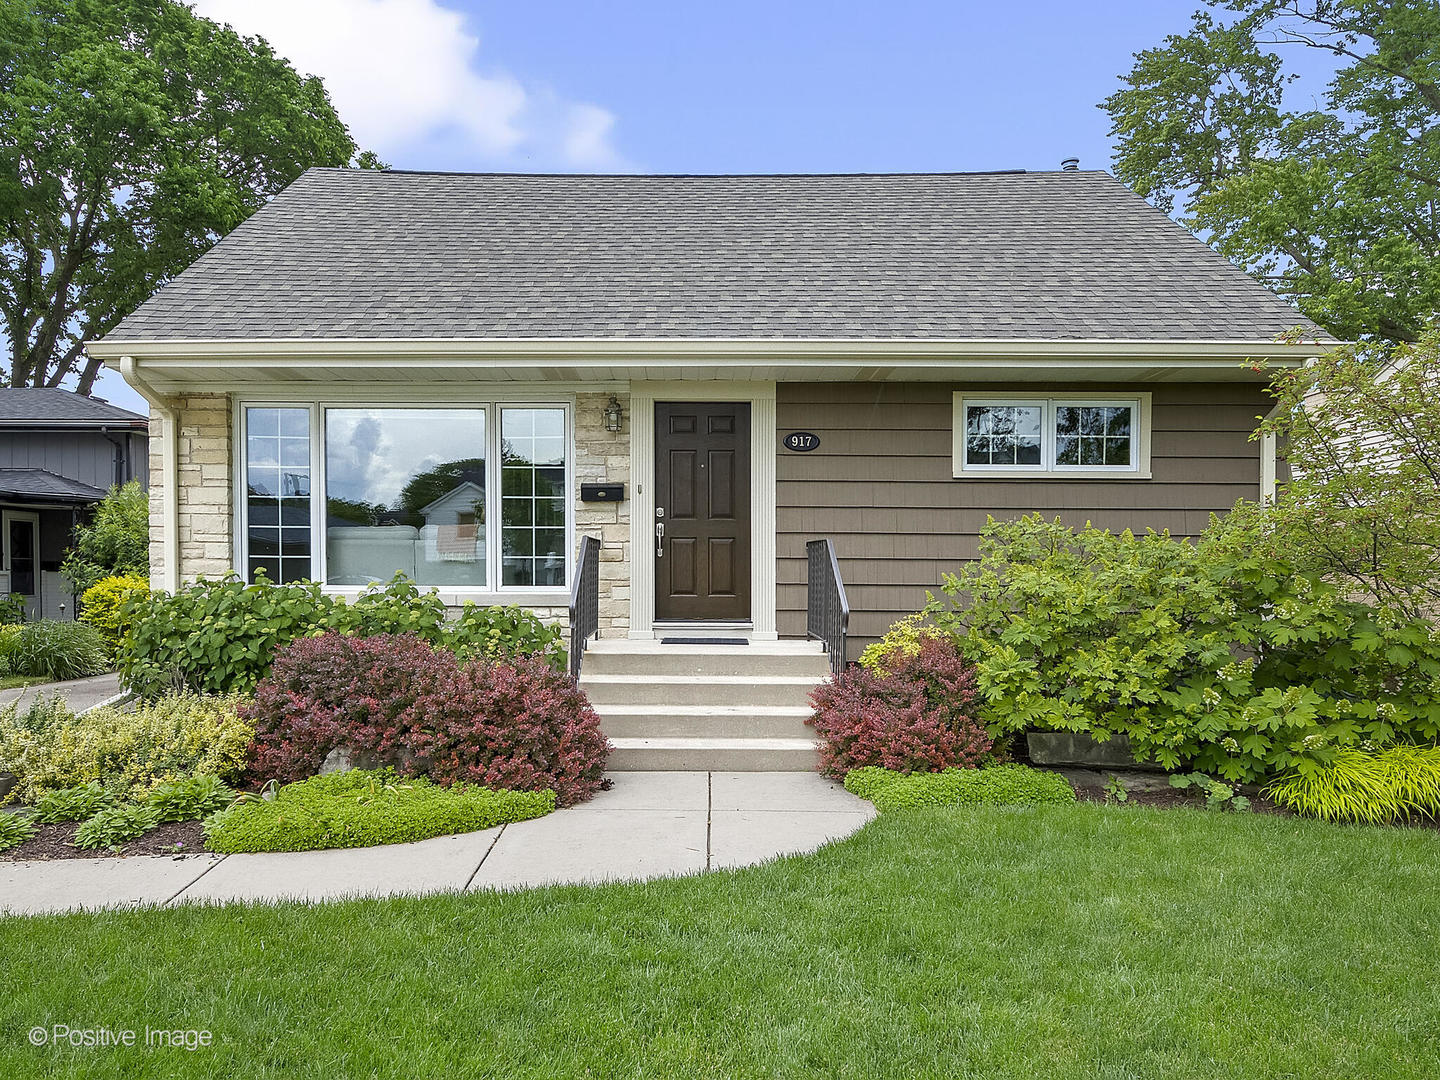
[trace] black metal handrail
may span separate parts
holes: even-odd
[[[599,565],[600,541],[595,537],[587,535],[582,537],[576,563],[569,610],[570,644],[569,660],[572,677],[579,678],[582,656],[590,638],[599,634]]]
[[[838,675],[844,668],[846,661],[846,646],[850,609],[832,542],[827,538],[806,541],[808,566],[807,585],[807,638],[820,640],[830,655],[832,671]]]

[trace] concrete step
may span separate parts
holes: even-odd
[[[769,676],[808,676],[822,678],[831,674],[829,660],[818,643],[795,641],[757,642],[742,646],[706,645],[663,645],[655,641],[638,642],[621,639],[600,639],[591,643],[583,656],[582,675]]]
[[[600,718],[602,730],[610,738],[763,738],[812,739],[815,731],[804,723],[811,714],[809,707],[783,706],[683,706],[633,704],[598,704],[594,706]]]
[[[640,738],[620,737],[611,739],[612,749],[607,766],[608,771],[654,771],[665,770],[686,771],[759,772],[812,771],[818,767],[818,755],[815,742],[810,739],[758,738]]]
[[[581,676],[580,685],[594,704],[652,704],[672,706],[708,705],[808,706],[810,692],[823,681],[815,676],[726,675],[592,674],[587,672]]]

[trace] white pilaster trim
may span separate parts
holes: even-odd
[[[1273,433],[1265,433],[1260,436],[1260,493],[1262,505],[1269,505],[1274,503],[1276,497],[1278,464],[1277,439]]]
[[[655,587],[654,560],[654,407],[657,401],[745,401],[751,405],[751,598],[751,640],[776,640],[776,445],[776,384],[772,381],[633,381],[630,386],[632,483],[631,514],[631,602],[629,638],[646,639],[654,638]]]

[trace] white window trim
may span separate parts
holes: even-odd
[[[1152,394],[1148,392],[1117,395],[1066,393],[1011,392],[1000,394],[955,392],[953,396],[952,425],[953,477],[969,479],[1095,479],[1128,480],[1151,479]],[[1057,407],[1062,405],[1099,406],[1130,406],[1136,410],[1136,426],[1132,464],[1127,466],[1059,465],[1055,462],[1055,428]],[[966,406],[1032,405],[1042,406],[1041,429],[1041,463],[1034,465],[1004,465],[972,464],[966,463]]]
[[[479,398],[426,399],[399,395],[384,399],[343,397],[302,399],[238,394],[233,401],[234,465],[232,504],[234,528],[232,562],[237,574],[248,580],[248,533],[246,481],[248,438],[244,417],[246,408],[298,408],[310,411],[311,497],[311,573],[326,594],[353,598],[366,591],[364,586],[328,584],[324,505],[326,494],[324,426],[326,409],[473,409],[485,412],[487,509],[486,548],[486,586],[416,584],[423,591],[435,591],[446,605],[456,606],[468,600],[481,604],[518,604],[524,606],[562,606],[568,604],[574,572],[576,515],[574,395],[543,398],[496,395]],[[565,489],[566,495],[565,586],[502,585],[501,581],[500,410],[504,408],[538,408],[563,409],[565,420]]]

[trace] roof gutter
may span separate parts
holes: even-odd
[[[178,415],[161,394],[138,372],[135,359],[127,354],[117,357],[117,367],[125,379],[146,401],[162,422],[162,541],[164,564],[162,570],[162,589],[171,593],[178,591],[180,580],[179,568],[178,457]]]

